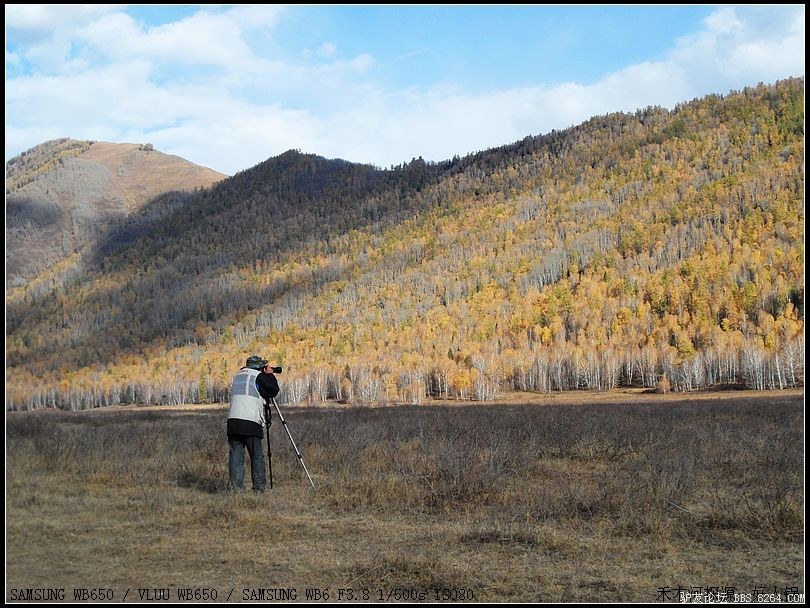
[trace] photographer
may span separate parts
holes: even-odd
[[[252,356],[247,359],[246,364],[233,378],[227,425],[227,434],[230,448],[229,459],[229,488],[233,490],[244,490],[244,451],[246,447],[251,461],[252,490],[256,492],[265,492],[266,475],[262,445],[262,432],[265,425],[269,420],[268,404],[279,392],[278,382],[273,374],[280,372],[281,368],[270,367],[268,361],[258,356]]]

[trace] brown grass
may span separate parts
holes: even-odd
[[[104,142],[96,142],[78,158],[82,160],[96,162],[108,168],[111,174],[113,187],[124,196],[124,200],[138,207],[159,194],[171,190],[192,190],[196,187],[208,187],[228,176],[214,170],[197,165],[179,157],[166,154],[156,150],[148,151],[141,151],[138,144],[119,144]]]
[[[313,494],[280,424],[273,425],[275,490],[263,496],[227,494],[227,450],[223,409],[7,413],[7,590],[37,587],[106,587],[133,600],[136,587],[162,588],[199,587],[216,587],[219,599],[241,600],[244,588],[293,588],[304,601],[306,588],[326,589],[337,602],[338,588],[353,588],[353,599],[385,600],[436,599],[434,589],[464,589],[476,601],[657,601],[659,587],[720,586],[748,593],[755,587],[803,587],[803,414],[801,394],[773,393],[689,400],[630,395],[602,405],[563,404],[436,406],[353,409],[288,409],[286,418],[318,488]]]

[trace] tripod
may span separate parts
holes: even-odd
[[[297,456],[308,478],[313,490],[315,490],[314,483],[308,471],[301,455],[294,441],[281,412],[274,398],[271,399],[281,422],[291,442]],[[267,406],[267,424],[266,428],[267,432],[268,451],[270,486],[271,490],[273,488],[272,467],[272,453],[270,445],[270,429],[272,412]]]

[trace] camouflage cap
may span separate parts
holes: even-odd
[[[259,356],[254,355],[248,358],[246,363],[246,367],[254,369],[259,370],[263,369],[265,365],[267,365],[268,361]]]

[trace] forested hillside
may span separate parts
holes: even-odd
[[[385,170],[290,151],[200,192],[160,196],[97,243],[93,255],[68,262],[7,293],[7,405],[15,408],[56,407],[79,408],[121,403],[170,403],[227,399],[229,379],[250,354],[261,354],[283,365],[283,398],[289,402],[343,399],[362,402],[423,401],[429,396],[487,399],[506,389],[551,391],[639,386],[684,390],[721,386],[776,388],[803,384],[804,238],[804,79],[794,79],[687,102],[671,111],[654,108],[593,118],[581,125],[435,165],[419,160]]]

